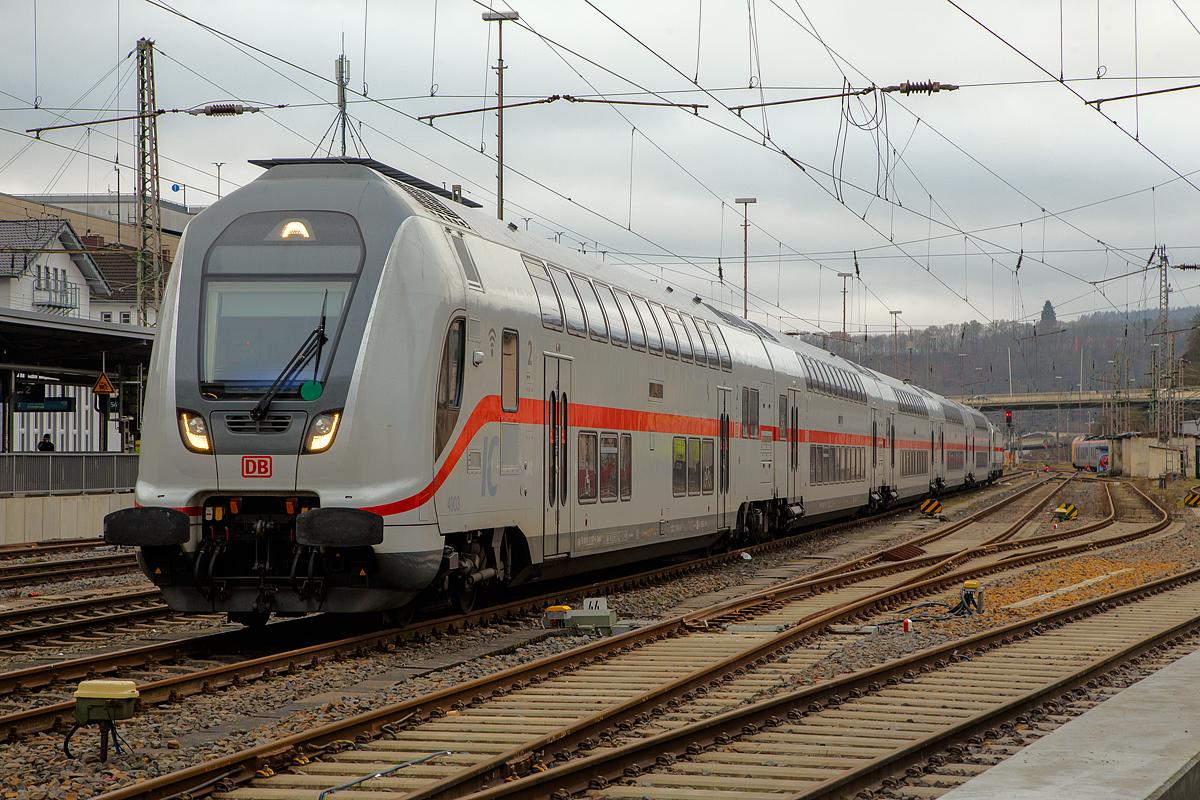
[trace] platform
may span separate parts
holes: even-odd
[[[1164,668],[1091,709],[963,785],[943,795],[944,800],[1062,800],[1067,797],[1091,800],[1181,800],[1200,797],[1200,664],[1200,651]]]

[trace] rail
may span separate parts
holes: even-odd
[[[17,454],[0,454],[0,497],[27,494],[67,494],[96,493],[134,490],[138,472],[138,456],[134,454],[108,453],[35,453]]]

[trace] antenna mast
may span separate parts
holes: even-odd
[[[338,88],[338,97],[339,121],[341,136],[341,156],[346,157],[347,108],[346,91],[349,81],[349,62],[344,53],[335,60],[335,77]]]

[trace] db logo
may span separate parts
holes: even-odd
[[[270,456],[243,456],[242,461],[242,477],[253,478],[270,478],[272,474],[272,460]]]

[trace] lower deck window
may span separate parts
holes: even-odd
[[[900,452],[900,473],[901,477],[905,477],[922,476],[928,474],[928,453],[923,450],[905,450]]]
[[[632,434],[620,434],[620,501],[627,501],[631,500],[632,468]]]
[[[685,496],[687,492],[686,439],[682,437],[675,437],[673,441],[672,460],[672,492],[675,497]]]
[[[701,480],[700,476],[701,456],[700,439],[691,437],[688,441],[688,495],[699,495]]]
[[[617,501],[619,492],[618,445],[617,434],[603,433],[600,437],[599,467],[600,499],[604,503]]]
[[[597,441],[597,433],[580,432],[578,436],[578,499],[581,504],[592,503],[596,502],[598,496]]]
[[[866,480],[867,453],[865,447],[837,445],[815,445],[810,445],[810,485],[818,485],[862,481]]]

